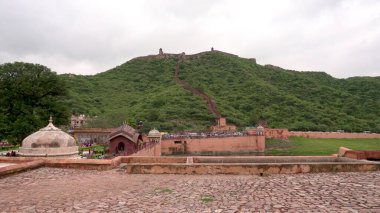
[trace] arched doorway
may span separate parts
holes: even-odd
[[[116,154],[124,152],[125,148],[125,146],[123,142],[119,142],[116,148]]]

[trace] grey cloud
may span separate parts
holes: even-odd
[[[336,0],[332,1],[318,0],[251,1],[215,0],[178,1],[164,0],[127,1],[117,0],[110,2],[98,0],[88,1],[28,0],[0,0],[0,63],[23,60],[47,65],[59,73],[72,72],[86,74],[92,74],[107,70],[134,57],[156,53],[161,46],[165,52],[179,52],[194,53],[207,50],[211,47],[246,57],[255,57],[261,65],[268,63],[292,69],[303,70],[320,70],[325,71],[336,77],[345,77],[359,75],[380,76],[380,30],[380,14],[380,2],[373,0]]]

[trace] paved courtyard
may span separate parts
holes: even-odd
[[[243,175],[133,175],[115,171],[93,171],[51,168],[42,168],[0,179],[0,212],[380,212],[380,172],[350,173],[331,173],[259,176]]]

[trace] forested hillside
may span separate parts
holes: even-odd
[[[254,60],[246,59],[216,51],[187,56],[180,65],[179,78],[189,83],[195,88],[211,97],[215,101],[218,110],[228,121],[240,127],[256,125],[259,120],[265,120],[271,128],[289,128],[290,130],[323,131],[342,129],[348,131],[365,131],[380,132],[380,77],[357,77],[345,79],[336,79],[322,72],[300,72],[287,70],[272,66],[264,66],[256,64]],[[214,117],[208,109],[206,101],[192,94],[175,83],[173,76],[178,59],[178,55],[166,55],[136,58],[111,70],[92,76],[62,75],[69,87],[71,99],[69,101],[73,112],[98,117],[88,124],[94,126],[118,126],[121,122],[126,121],[133,125],[138,120],[144,121],[145,130],[154,127],[164,131],[198,130],[205,129],[214,123]]]

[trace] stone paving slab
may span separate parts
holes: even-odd
[[[115,170],[107,171],[95,171],[44,167],[0,179],[0,212],[133,212],[291,212],[380,212],[380,172],[344,173],[320,173],[284,175],[280,174],[264,176],[248,175],[147,175],[122,173]]]

